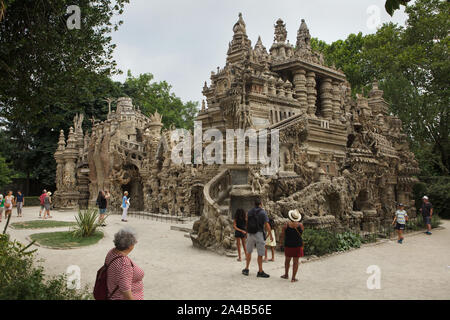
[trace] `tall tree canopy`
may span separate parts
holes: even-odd
[[[111,97],[129,96],[147,114],[157,111],[162,115],[165,127],[173,124],[178,127],[191,128],[197,109],[197,103],[191,102],[184,103],[171,92],[171,86],[165,82],[152,82],[153,77],[150,73],[134,77],[130,74],[124,84],[110,80],[112,75],[120,73],[112,56],[115,45],[111,40],[111,35],[123,22],[115,16],[120,16],[129,0],[0,0],[1,17],[0,22],[0,103],[0,132],[5,158],[11,162],[15,173],[38,179],[46,186],[54,186],[55,163],[53,156],[61,128],[67,133],[75,113],[83,112],[87,117],[84,126],[87,130],[90,125],[90,118],[105,120],[108,108],[104,98]],[[73,17],[71,12],[67,10],[72,4],[80,7],[80,29],[68,29],[68,21]]]
[[[326,62],[330,65],[334,64],[345,72],[355,92],[367,92],[373,79],[378,79],[385,94],[385,99],[391,103],[391,112],[399,116],[410,139],[412,148],[425,175],[450,175],[450,133],[449,129],[450,115],[450,94],[449,90],[450,76],[449,38],[450,22],[449,16],[450,10],[450,2],[439,0],[418,0],[413,4],[407,6],[405,10],[408,16],[405,28],[391,23],[385,24],[374,34],[364,36],[360,33],[349,35],[347,39],[337,41],[329,45],[317,39],[311,42],[315,49],[324,53]]]
[[[137,77],[133,77],[130,71],[128,71],[127,79],[122,86],[122,93],[132,98],[135,105],[139,106],[144,114],[148,115],[156,111],[163,116],[163,123],[166,128],[173,124],[177,128],[193,129],[193,122],[197,112],[198,106],[198,102],[189,101],[184,104],[175,94],[171,92],[171,87],[166,81],[156,82],[152,82],[154,76],[150,73],[142,74]]]
[[[95,106],[99,90],[113,91],[113,85],[105,88],[104,82],[107,77],[118,72],[112,56],[115,45],[111,43],[111,32],[117,29],[122,22],[114,18],[123,12],[124,5],[130,0],[78,0],[15,0],[4,2],[7,6],[0,24],[0,103],[0,114],[1,124],[10,138],[10,143],[3,146],[3,150],[7,149],[15,167],[23,171],[28,177],[33,175],[47,185],[53,185],[54,161],[52,157],[60,129],[67,129],[75,113],[84,110],[86,105]],[[67,23],[72,14],[66,10],[71,5],[79,5],[81,29],[69,29]],[[102,110],[91,108],[90,112],[97,113]]]

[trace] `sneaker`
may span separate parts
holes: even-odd
[[[432,233],[428,231],[426,233],[427,235],[431,235]]]
[[[271,276],[267,274],[263,271],[262,272],[258,272],[257,275],[257,277],[268,278]]]
[[[249,269],[243,269],[242,272],[242,274],[248,276],[249,274]]]

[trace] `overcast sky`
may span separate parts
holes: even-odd
[[[363,32],[365,34],[376,32],[376,21],[383,23],[390,21],[404,25],[407,17],[403,10],[396,11],[392,18],[385,11],[384,6],[385,0],[170,0],[130,0],[122,17],[124,23],[117,32],[113,34],[113,41],[117,46],[114,57],[124,74],[113,78],[122,81],[126,78],[127,69],[131,71],[135,76],[142,73],[152,73],[157,81],[165,80],[172,85],[174,93],[184,101],[200,101],[204,98],[201,92],[205,80],[209,81],[210,72],[224,66],[228,44],[233,35],[232,28],[238,18],[238,13],[242,12],[247,28],[247,33],[254,46],[259,34],[268,51],[273,42],[275,21],[281,17],[286,24],[290,44],[296,44],[296,34],[302,19],[305,19],[312,37],[316,37],[329,43],[340,39],[344,39],[351,33]]]

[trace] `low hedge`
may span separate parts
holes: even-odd
[[[348,232],[334,233],[324,229],[305,229],[302,236],[304,243],[304,255],[314,255],[319,256],[327,254],[338,251],[343,251],[348,250],[352,248],[359,248],[362,243],[362,239],[360,235],[352,232]]]
[[[27,207],[40,206],[40,200],[38,196],[31,196],[29,197],[24,197],[24,206]]]

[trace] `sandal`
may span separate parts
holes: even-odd
[[[286,279],[288,279],[288,276],[287,275],[283,275],[279,278]]]
[[[292,282],[298,282],[298,279],[295,279],[295,278],[290,281]]]

